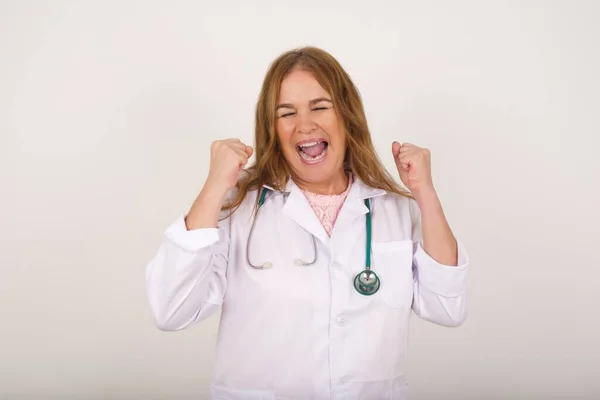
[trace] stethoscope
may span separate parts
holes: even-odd
[[[372,226],[370,205],[370,201],[367,197],[364,202],[368,210],[366,217],[366,264],[365,269],[356,275],[353,282],[354,287],[359,294],[366,295],[373,295],[380,289],[380,280],[376,273],[371,270],[371,242]],[[260,195],[257,213],[253,220],[247,242],[246,255],[248,264],[255,269],[268,269],[272,268],[272,262],[266,262],[260,265],[255,265],[250,262],[249,251],[255,225],[259,213],[266,200],[267,189],[263,188]],[[310,235],[312,240],[313,248],[313,257],[312,261],[308,262],[299,259],[295,260],[295,265],[300,266],[307,266],[315,263],[317,257],[316,248],[316,244],[314,236]]]

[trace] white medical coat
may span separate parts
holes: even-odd
[[[247,249],[254,204],[258,191],[251,191],[235,214],[219,223],[218,228],[187,231],[183,214],[166,230],[162,244],[147,267],[147,294],[154,323],[162,330],[181,330],[206,318],[221,307],[216,362],[211,388],[211,398],[217,400],[320,399],[406,399],[407,337],[411,309],[421,318],[443,326],[457,326],[466,319],[468,256],[458,240],[458,266],[440,265],[423,250],[419,208],[414,200],[369,187],[356,178],[352,185],[329,237],[302,192],[291,179],[284,192],[270,190],[264,205],[260,210],[249,246],[249,255],[252,265],[272,262],[272,269],[261,270],[253,268],[247,262]],[[353,279],[365,266],[366,247],[365,198],[371,199],[372,229],[372,270],[380,276],[381,289],[372,296],[361,295],[354,289]],[[316,242],[316,262],[309,266],[297,266],[295,260],[313,261],[312,234]]]

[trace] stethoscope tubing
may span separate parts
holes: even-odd
[[[354,277],[354,287],[360,294],[367,295],[371,295],[379,291],[380,283],[379,277],[371,270],[371,257],[372,225],[370,199],[366,198],[364,202],[368,210],[366,217],[366,252],[365,269]],[[271,262],[266,262],[260,265],[254,265],[250,260],[250,254],[249,254],[255,226],[260,210],[266,201],[267,189],[263,188],[259,198],[257,211],[252,222],[247,242],[246,253],[247,262],[252,268],[259,269],[269,269],[273,266]],[[317,258],[316,243],[314,236],[310,234],[313,245],[313,261],[307,262],[300,260],[296,260],[296,265],[308,266],[314,264]]]

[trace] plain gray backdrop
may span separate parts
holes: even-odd
[[[0,1],[0,173],[1,180],[0,325],[0,399],[205,399],[213,364],[218,315],[184,332],[165,333],[152,327],[145,298],[144,269],[156,250],[165,227],[188,208],[206,179],[210,142],[233,136],[252,144],[254,107],[266,67],[283,51],[302,45],[318,45],[333,54],[349,72],[362,93],[372,134],[382,161],[395,173],[390,145],[394,139],[430,148],[435,183],[453,229],[468,248],[471,258],[470,318],[458,329],[443,328],[412,318],[409,379],[411,399],[600,399],[598,299],[600,272],[599,185],[600,1],[436,1],[299,2],[135,1]]]

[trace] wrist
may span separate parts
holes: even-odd
[[[213,200],[217,202],[222,203],[225,199],[230,189],[225,185],[221,182],[216,181],[208,179],[205,184],[200,193],[200,196],[208,200],[209,199]]]
[[[418,205],[422,208],[436,205],[440,202],[436,191],[433,186],[428,186],[412,193]]]
[[[219,217],[229,190],[221,185],[212,185],[206,182],[204,186],[196,198],[185,220],[187,230],[192,230],[202,228],[214,228],[218,226]]]

